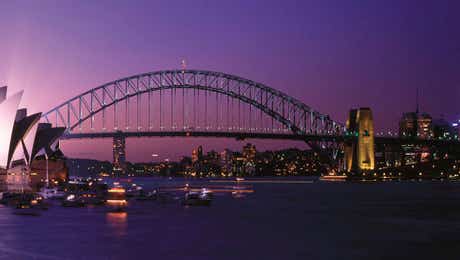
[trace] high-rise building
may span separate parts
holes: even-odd
[[[428,139],[433,137],[432,117],[428,114],[424,113],[412,112],[404,113],[399,123],[399,135],[402,137],[415,137],[424,139]]]
[[[433,137],[432,117],[429,115],[425,113],[423,113],[419,115],[417,119],[417,134],[418,138],[427,139],[429,139]]]
[[[355,132],[358,134],[358,139],[356,143],[354,142],[350,143],[345,146],[345,158],[347,171],[360,171],[373,170],[375,167],[374,134],[373,119],[370,108],[360,108],[358,109],[352,109],[349,114],[349,117],[346,124],[348,131]]]
[[[193,149],[192,152],[191,159],[192,163],[194,163],[198,161],[198,153],[197,149]]]
[[[232,172],[232,168],[233,152],[228,149],[225,149],[220,155],[220,162],[221,170],[224,175],[228,175]]]
[[[203,158],[203,150],[202,146],[198,146],[198,148],[197,149],[193,149],[192,152],[192,163],[195,163],[199,161]]]
[[[243,153],[243,157],[247,160],[245,161],[254,161],[256,156],[257,151],[255,145],[253,145],[249,143],[247,143],[243,148],[242,155]]]
[[[418,116],[417,113],[413,112],[408,112],[410,113],[403,113],[403,115],[399,123],[399,136],[404,137],[413,137],[417,136],[417,120]]]
[[[113,141],[113,172],[116,173],[121,174],[125,173],[126,167],[126,160],[125,145],[126,147],[125,141],[125,137],[120,133],[116,133],[118,134],[114,136]]]
[[[244,162],[244,170],[245,174],[249,174],[251,175],[255,173],[255,159],[257,152],[255,145],[248,143],[243,147],[242,155]]]

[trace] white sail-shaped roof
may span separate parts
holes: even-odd
[[[13,128],[16,116],[16,112],[23,94],[23,91],[20,91],[7,99],[0,103],[0,167],[7,169],[8,156]],[[6,96],[6,89],[2,88],[0,90],[0,99],[4,91]]]
[[[35,124],[31,129],[27,135],[22,140],[24,145],[23,149],[21,149],[23,155],[29,165],[31,164],[32,158],[29,156],[31,155],[35,140],[38,128],[38,124]],[[25,148],[25,152],[24,150]]]

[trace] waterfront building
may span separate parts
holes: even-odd
[[[65,130],[64,128],[54,128],[49,124],[37,124],[41,117],[41,113],[27,115],[27,109],[24,108],[18,109],[23,92],[21,91],[7,98],[7,87],[0,87],[0,172],[2,180],[7,184],[7,188],[16,189],[14,187],[29,188],[31,167],[32,163],[37,156],[44,154],[46,157],[55,151],[50,147],[55,143]]]
[[[396,144],[381,144],[375,146],[375,168],[381,170],[386,168],[397,167],[401,166],[402,162],[400,161],[402,160],[401,155],[401,146]]]

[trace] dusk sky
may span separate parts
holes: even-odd
[[[225,72],[263,83],[286,93],[340,122],[345,122],[348,110],[353,107],[369,106],[373,109],[376,129],[397,129],[397,122],[403,112],[415,110],[415,91],[419,87],[421,111],[430,113],[435,119],[443,116],[450,121],[460,118],[460,2],[456,1],[277,1],[266,0],[262,1],[0,1],[0,85],[8,85],[10,93],[24,89],[22,104],[32,112],[45,111],[87,90],[116,79],[144,72],[180,68],[180,60],[185,59],[190,69],[200,69]],[[103,148],[94,148],[91,155],[74,153],[75,156],[90,157],[97,154],[98,158],[110,159],[110,144]],[[189,153],[189,149],[203,140],[187,140],[181,154]],[[140,153],[134,160],[146,160],[151,156]],[[152,147],[166,141],[148,140]],[[165,156],[178,156],[173,152],[164,150]]]

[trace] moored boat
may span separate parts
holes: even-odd
[[[74,194],[69,194],[62,202],[62,206],[65,207],[84,207],[85,205],[84,201],[80,198]]]
[[[44,187],[37,193],[45,199],[61,199],[65,197],[65,193],[61,191],[60,192],[57,188],[53,188],[47,187],[46,186]]]
[[[212,200],[211,195],[212,193],[208,190],[203,188],[200,192],[192,191],[186,193],[182,202],[183,205],[190,206],[209,206]]]

